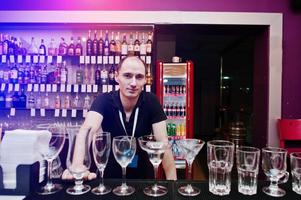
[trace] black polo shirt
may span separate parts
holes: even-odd
[[[140,95],[136,105],[130,117],[129,122],[126,122],[126,116],[121,102],[120,97],[119,91],[114,91],[108,93],[100,94],[93,103],[90,110],[100,113],[103,117],[102,126],[103,131],[110,132],[112,139],[116,136],[127,135],[132,135],[132,131],[133,127],[135,111],[138,106],[139,108],[138,118],[136,128],[134,135],[137,138],[141,136],[148,135],[152,133],[152,124],[163,121],[167,119],[165,114],[156,96],[152,93],[142,91]],[[137,140],[136,139],[137,145],[136,155],[138,156],[138,168],[127,168],[127,178],[153,178],[153,173],[152,166],[145,151],[141,150]],[[107,166],[105,170],[104,176],[110,178],[122,178],[122,170],[120,166],[115,159],[111,149],[109,160]],[[127,132],[125,132],[119,117],[119,109],[122,113],[123,119]]]

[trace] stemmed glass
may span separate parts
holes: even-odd
[[[126,168],[128,165],[132,160],[133,159],[136,152],[136,140],[134,137],[128,136],[118,136],[113,138],[113,142],[112,147],[114,156],[116,160],[122,168],[122,185],[115,188],[114,188],[113,192],[115,195],[122,196],[127,196],[132,194],[135,192],[135,188],[126,184]]]
[[[76,127],[72,126],[74,127],[68,127],[67,130],[69,137],[69,147],[66,164],[68,169],[75,179],[75,186],[71,187],[66,190],[67,193],[73,195],[80,195],[88,192],[91,188],[89,185],[83,185],[83,178],[85,174],[86,173],[87,173],[89,168],[90,168],[91,161],[89,153],[89,135],[90,129]]]
[[[269,186],[262,189],[263,192],[271,196],[276,197],[281,197],[285,195],[286,194],[285,190],[282,189],[278,187],[279,180],[284,177],[285,178],[279,182],[283,183],[287,182],[287,181],[289,177],[289,173],[285,170],[287,169],[286,160],[287,154],[287,150],[280,148],[271,147],[267,147],[262,149],[262,168],[264,172],[271,182]]]
[[[166,142],[161,141],[157,141],[153,135],[148,135],[146,136],[142,136],[138,138],[138,141],[141,148],[148,153],[149,159],[152,164],[154,168],[154,175],[155,181],[154,185],[149,186],[147,187],[143,190],[146,195],[156,197],[165,195],[168,191],[166,187],[157,184],[157,180],[158,168],[162,161],[165,152],[170,146],[167,140]]]
[[[204,141],[197,139],[182,139],[180,140],[176,140],[176,143],[184,157],[188,165],[188,179],[191,180],[192,176],[191,178],[192,165],[196,155],[197,155],[202,148],[205,143]],[[195,196],[199,194],[200,194],[200,189],[199,189],[195,187],[190,184],[185,185],[187,186],[183,186],[178,189],[178,191],[181,195],[186,196]]]
[[[94,134],[93,139],[92,145],[93,153],[94,160],[100,174],[101,180],[99,186],[92,189],[92,193],[96,194],[97,195],[103,195],[108,193],[111,192],[111,188],[103,184],[103,179],[104,171],[106,167],[110,153],[111,143],[111,134],[108,132],[102,132]]]
[[[46,185],[42,187],[37,190],[37,193],[42,195],[46,195],[55,193],[59,191],[63,188],[60,184],[53,184],[52,181],[51,177],[52,165],[53,160],[58,156],[64,145],[66,132],[65,131],[65,127],[61,125],[57,124],[45,124],[37,127],[36,129],[48,130],[49,132],[49,142],[47,147],[43,148],[42,148],[40,152],[42,156],[47,162],[47,181]]]

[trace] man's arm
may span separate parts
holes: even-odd
[[[162,162],[163,167],[166,177],[167,180],[176,180],[177,178],[176,170],[174,160],[171,149],[168,149],[165,153]],[[162,122],[154,123],[152,126],[153,132],[156,139],[160,141],[164,141],[168,142],[167,132],[166,131],[166,121],[160,121]]]

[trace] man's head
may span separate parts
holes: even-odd
[[[130,56],[125,58],[121,61],[117,67],[117,71],[115,79],[119,83],[120,89],[120,95],[121,95],[126,98],[134,98],[132,99],[138,98],[146,82],[146,67],[143,61],[139,58],[135,56]]]

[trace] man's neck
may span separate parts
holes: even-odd
[[[133,110],[135,106],[136,105],[139,98],[139,96],[136,98],[130,98],[130,99],[125,97],[122,95],[120,95],[121,102],[125,112],[127,113],[130,112],[130,114]]]

